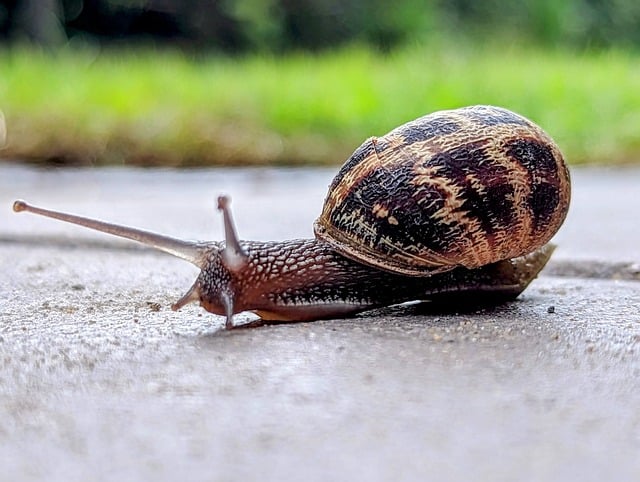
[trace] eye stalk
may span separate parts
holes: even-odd
[[[14,212],[28,212],[74,224],[112,235],[136,241],[148,246],[188,261],[202,270],[198,278],[186,294],[171,306],[173,310],[178,310],[189,303],[198,302],[208,311],[225,316],[227,329],[233,326],[234,296],[230,286],[232,278],[236,277],[248,263],[248,256],[245,249],[240,244],[230,208],[230,197],[221,195],[218,199],[218,208],[223,214],[225,236],[224,247],[219,243],[199,243],[187,241],[131,227],[119,225],[98,220],[38,207],[21,200],[16,200],[13,205]],[[206,299],[202,296],[207,293]]]
[[[185,260],[201,268],[203,261],[203,247],[197,243],[186,241],[140,229],[106,222],[94,219],[47,209],[34,206],[18,199],[13,205],[13,210],[18,213],[27,212],[81,226],[94,230],[135,241]]]
[[[223,195],[218,197],[218,210],[222,212],[225,232],[225,246],[221,254],[223,260],[226,266],[232,271],[236,271],[248,262],[248,256],[246,252],[242,247],[238,238],[237,232],[230,208],[230,197]]]

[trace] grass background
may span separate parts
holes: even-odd
[[[189,166],[207,165],[314,164],[340,164],[366,137],[383,134],[402,123],[435,110],[474,104],[493,104],[507,107],[536,121],[557,140],[570,163],[622,163],[640,160],[640,55],[626,50],[587,52],[533,49],[515,45],[411,46],[385,56],[358,45],[317,54],[257,55],[236,58],[220,56],[188,56],[177,51],[64,49],[54,52],[16,48],[0,52],[0,110],[4,112],[7,134],[0,158],[80,164],[123,164]]]

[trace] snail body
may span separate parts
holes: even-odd
[[[544,267],[554,249],[548,243],[566,216],[570,195],[569,174],[557,145],[537,126],[519,115],[497,107],[477,106],[438,112],[400,126],[381,138],[369,138],[349,158],[332,182],[321,213],[313,228],[317,238],[277,242],[239,241],[227,197],[218,197],[218,209],[224,214],[225,242],[192,243],[136,229],[31,206],[19,200],[14,203],[14,211],[29,211],[141,242],[184,259],[198,266],[202,271],[189,291],[171,307],[176,309],[195,301],[208,311],[226,317],[226,326],[231,329],[235,312],[253,311],[265,320],[298,321],[348,316],[365,310],[413,300],[478,297],[501,300],[516,297]]]

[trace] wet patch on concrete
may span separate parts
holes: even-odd
[[[623,280],[640,281],[640,262],[623,262],[584,260],[564,260],[556,261],[552,260],[545,269],[543,274],[549,276],[581,278],[587,278],[611,280]]]

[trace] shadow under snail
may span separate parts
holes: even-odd
[[[226,195],[218,197],[218,208],[223,214],[225,242],[189,242],[141,230],[35,207],[16,200],[14,211],[27,211],[131,239],[186,260],[202,269],[191,289],[171,307],[176,310],[191,302],[197,302],[208,311],[226,317],[226,328],[233,328],[233,314],[252,310],[264,320],[301,321],[348,316],[366,310],[414,300],[436,301],[446,299],[457,302],[471,298],[499,302],[517,297],[539,273],[550,257],[554,246],[547,244],[565,219],[570,199],[570,177],[559,148],[541,128],[523,117],[505,109],[488,106],[475,106],[436,112],[400,126],[384,136],[367,139],[345,163],[331,183],[320,217],[314,222],[315,239],[300,239],[277,242],[242,241],[238,238]]]

